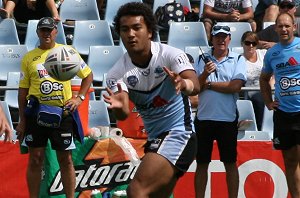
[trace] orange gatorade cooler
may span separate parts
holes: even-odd
[[[78,110],[84,133],[84,136],[88,136],[88,129],[89,109],[89,103],[90,93],[94,91],[94,89],[90,88],[86,94],[85,97],[85,99],[78,108]],[[77,96],[80,89],[80,87],[82,79],[71,79],[72,96],[75,97]]]
[[[136,110],[136,109],[133,102],[129,101],[129,104],[130,114],[126,120],[122,121],[118,120],[117,123],[117,127],[121,129],[122,129],[124,137],[139,139],[145,139],[147,138],[147,134],[144,128],[144,125],[142,119]]]

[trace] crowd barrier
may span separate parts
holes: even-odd
[[[114,189],[114,188],[128,183],[133,177],[137,167],[131,163],[123,152],[110,138],[97,141],[88,138],[83,145],[77,145],[78,147],[73,153],[73,157],[76,173],[76,197],[81,198],[90,196],[92,189],[98,189],[102,192]],[[284,166],[281,152],[273,149],[271,141],[238,141],[238,161],[237,161],[240,177],[239,197],[256,198],[269,198],[276,197],[280,198],[289,197],[284,172]],[[26,186],[26,169],[28,161],[28,154],[23,155],[19,154],[19,144],[5,144],[0,142],[0,176],[1,180],[0,191],[0,198],[8,197],[28,198],[28,190]],[[47,155],[41,188],[41,197],[62,197],[63,191],[59,170],[56,158],[55,153],[48,145],[47,150]],[[209,167],[209,180],[206,192],[206,197],[218,198],[219,197],[226,198],[227,191],[226,186],[224,165],[219,161],[217,146],[214,144],[213,160]],[[178,181],[173,194],[174,198],[191,198],[195,197],[194,186],[194,174],[196,167],[195,161],[190,167],[189,171]],[[143,149],[143,145],[146,140],[136,139],[128,139],[136,150],[140,157],[144,156]]]

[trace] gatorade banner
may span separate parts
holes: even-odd
[[[97,189],[102,192],[109,191],[120,185],[128,184],[133,177],[138,167],[132,164],[119,146],[111,139],[107,138],[100,141],[96,141],[86,137],[84,144],[77,144],[77,149],[72,154],[76,176],[76,197],[82,198],[85,197],[90,197],[92,190]],[[40,197],[65,197],[63,193],[63,189],[59,167],[56,157],[55,151],[51,150],[50,143],[46,151],[46,155],[44,175],[41,187]],[[138,140],[128,139],[129,141],[136,150],[140,158],[142,158],[144,154],[143,146],[146,142],[146,140]]]
[[[136,171],[137,167],[132,165],[121,149],[110,139],[104,139],[97,142],[94,140],[86,138],[84,145],[77,144],[78,148],[73,153],[73,157],[76,174],[76,197],[90,197],[92,189],[98,189],[102,192],[110,190],[128,183],[133,177]],[[284,173],[284,166],[282,156],[280,151],[273,150],[271,141],[240,141],[238,144],[238,167],[240,178],[239,197],[255,198],[258,197],[289,197],[287,185]],[[21,155],[19,149],[19,144],[5,144],[0,141],[0,198],[12,197],[25,198],[29,197],[26,180],[26,172],[28,161],[28,155]],[[59,168],[55,153],[49,144],[46,153],[45,166],[41,188],[41,197],[64,197]],[[209,180],[206,192],[206,198],[212,198],[227,197],[227,191],[224,165],[219,161],[218,150],[216,144],[214,144],[213,159],[209,167]],[[174,191],[174,198],[195,198],[194,185],[194,173],[196,169],[196,163],[194,162],[187,173],[179,179]],[[136,139],[128,139],[137,152],[140,157],[144,156],[143,150],[143,146],[146,140]]]

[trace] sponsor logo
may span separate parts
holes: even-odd
[[[284,78],[281,78],[279,82],[280,82],[280,85],[281,89],[286,90],[290,88],[291,87],[300,86],[300,79],[292,78],[282,77]]]
[[[25,139],[25,141],[30,142],[34,141],[33,140],[33,139],[32,135],[27,135]]]
[[[157,149],[159,146],[162,140],[163,139],[154,139],[151,143],[149,147],[151,149]]]
[[[63,89],[63,85],[62,83],[54,82],[53,82],[46,80],[47,81],[43,81],[40,86],[40,89],[41,93],[46,94],[46,95],[52,93],[54,91],[62,91]]]
[[[278,64],[275,66],[277,70],[278,69],[282,69],[286,68],[290,66],[298,66],[299,64],[294,57],[290,57],[288,61],[287,62],[283,62]]]
[[[145,70],[144,70],[141,72],[143,76],[149,76],[150,72],[150,68],[149,68]]]
[[[65,140],[63,141],[65,145],[69,145],[71,143],[70,140]]]
[[[133,87],[135,87],[138,82],[138,78],[135,76],[129,76],[127,79],[128,84]]]
[[[101,164],[102,158],[98,160],[91,160],[85,161],[85,165],[75,166],[76,182],[75,188],[77,192],[81,192],[86,190],[97,189],[101,187],[108,187],[122,185],[128,183],[128,181],[132,179],[139,165],[134,165],[130,162],[123,162],[112,164],[104,164],[106,165]],[[58,171],[52,181],[49,190],[49,195],[59,195],[64,193],[61,179],[61,175],[60,171]]]
[[[37,56],[33,58],[33,61],[36,61],[40,59],[41,57],[42,56]]]
[[[272,55],[273,56],[278,56],[280,53],[280,51],[275,51],[277,52],[273,52]]]
[[[155,74],[156,74],[155,78],[159,78],[165,76],[166,74],[161,66],[159,66],[155,68],[154,73]]]
[[[46,69],[41,69],[43,70],[38,70],[38,74],[40,78],[48,77],[49,75]]]

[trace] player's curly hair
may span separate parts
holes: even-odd
[[[114,23],[113,23],[116,33],[120,35],[120,18],[124,16],[143,16],[144,18],[145,23],[149,31],[152,32],[152,38],[150,39],[154,40],[156,39],[157,25],[156,19],[155,18],[152,12],[152,9],[146,4],[138,2],[131,2],[126,4],[125,4],[120,7],[115,17],[114,18]]]

